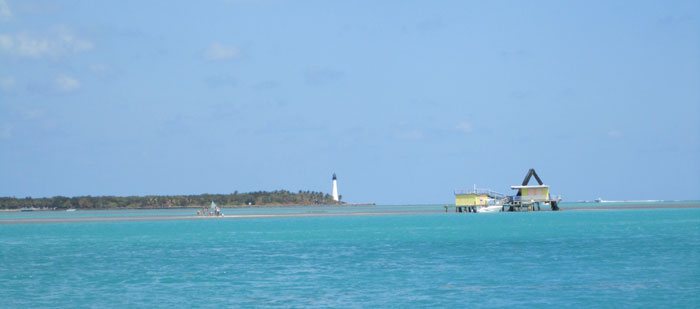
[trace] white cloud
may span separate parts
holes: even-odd
[[[3,92],[11,92],[15,90],[16,84],[15,78],[12,76],[8,76],[0,78],[0,90]]]
[[[622,136],[622,132],[616,129],[609,131],[608,134],[609,137],[618,138]]]
[[[239,56],[241,51],[238,48],[221,44],[222,43],[214,42],[209,48],[205,50],[203,55],[206,60],[215,61],[229,60]]]
[[[0,50],[13,55],[30,58],[56,57],[83,52],[90,50],[94,47],[93,43],[87,40],[76,37],[70,30],[64,27],[57,27],[47,36],[42,37],[34,36],[26,33],[14,34],[0,34]]]
[[[462,122],[455,126],[455,129],[459,131],[464,133],[468,133],[472,132],[472,126],[470,123],[466,122]]]
[[[10,124],[5,123],[1,128],[0,126],[0,139],[8,139],[12,137],[12,132],[13,126]]]
[[[70,92],[78,89],[81,85],[80,81],[76,79],[66,75],[61,75],[56,78],[55,83],[55,90],[59,92]]]
[[[10,20],[9,19],[13,16],[12,12],[9,7],[5,0],[0,0],[0,21]]]

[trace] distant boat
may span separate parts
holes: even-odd
[[[600,197],[594,200],[597,203],[647,203],[662,202],[662,200],[604,200]]]
[[[479,213],[492,213],[501,212],[503,208],[503,205],[488,205],[486,206],[480,206],[476,208],[476,212]]]
[[[493,213],[500,212],[503,210],[503,206],[504,206],[501,199],[493,199],[489,198],[485,200],[486,204],[487,205],[477,206],[475,209],[477,213]]]
[[[26,212],[35,211],[39,209],[33,207],[31,208],[21,208],[20,211],[22,212]]]
[[[66,212],[73,212],[77,210],[72,208],[71,209],[67,209]]]

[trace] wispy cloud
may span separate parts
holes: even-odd
[[[76,79],[66,75],[61,75],[56,78],[54,83],[54,87],[56,91],[65,93],[74,91],[81,87],[81,82]]]
[[[328,84],[340,80],[346,76],[344,72],[328,68],[313,67],[306,70],[304,74],[305,79],[308,84],[315,85],[319,85]]]
[[[455,129],[458,131],[465,133],[471,133],[472,131],[472,125],[468,122],[461,122],[455,126]]]
[[[0,0],[0,21],[5,21],[11,19],[13,15],[12,12],[9,7],[5,0]]]
[[[87,40],[76,37],[67,27],[57,27],[51,31],[50,35],[41,36],[37,36],[26,33],[12,34],[0,34],[0,52],[4,52],[15,56],[39,59],[39,58],[50,57],[54,58],[72,54],[76,54],[90,50],[94,47],[93,43]]]
[[[229,46],[216,42],[204,51],[203,56],[206,60],[213,61],[220,61],[229,60],[240,56],[240,51],[237,47]]]

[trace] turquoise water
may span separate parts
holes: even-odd
[[[0,307],[39,307],[212,306],[410,307],[521,306],[550,307],[569,306],[700,307],[700,208],[684,209],[585,211],[484,214],[431,213],[372,216],[309,217],[208,220],[34,224],[0,225]]]

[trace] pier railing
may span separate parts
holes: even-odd
[[[517,202],[523,201],[522,196],[507,196],[506,198],[508,201]],[[558,201],[562,200],[562,199],[561,195],[555,196],[553,196],[553,195],[549,197],[548,201]]]
[[[502,198],[506,196],[505,195],[501,193],[497,192],[487,189],[479,189],[477,188],[476,190],[472,189],[464,190],[454,190],[454,194],[457,195],[478,194],[483,194],[489,196],[498,198]]]

